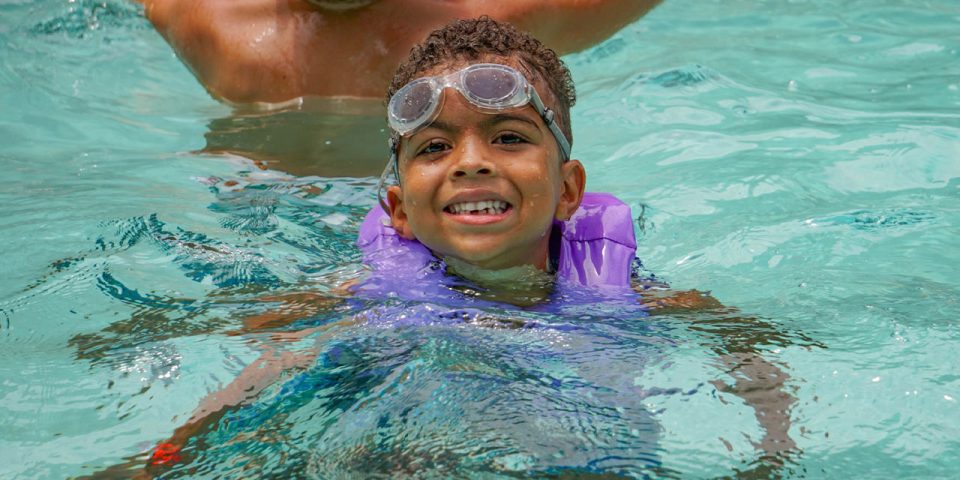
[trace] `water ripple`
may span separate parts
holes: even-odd
[[[39,36],[61,34],[72,38],[83,39],[96,32],[116,30],[125,31],[150,28],[143,16],[141,7],[130,2],[95,0],[71,0],[63,13],[58,16],[33,25],[29,30],[31,34]]]
[[[929,211],[905,209],[879,209],[877,210],[857,210],[834,216],[809,220],[806,222],[821,225],[830,225],[847,226],[861,231],[872,232],[889,229],[906,229],[923,224],[936,223],[937,215],[933,212]]]
[[[641,73],[629,79],[622,84],[621,89],[629,96],[638,96],[643,91],[637,89],[649,86],[653,86],[668,89],[683,87],[700,87],[720,80],[721,76],[718,72],[702,65],[693,64],[655,74]]]

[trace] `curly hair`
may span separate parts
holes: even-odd
[[[476,61],[492,56],[517,59],[527,75],[537,75],[544,80],[557,102],[556,117],[558,125],[571,143],[573,138],[570,122],[570,108],[576,103],[576,92],[570,72],[554,51],[529,34],[519,30],[508,23],[497,21],[485,16],[474,19],[458,20],[430,33],[426,39],[413,47],[407,60],[398,67],[387,94],[387,102],[401,88],[435,66],[447,63]]]

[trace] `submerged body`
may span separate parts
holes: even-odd
[[[596,302],[571,315],[535,311],[498,302],[478,302],[463,290],[458,308],[447,303],[456,292],[434,301],[390,300],[372,302],[359,297],[290,326],[312,333],[305,340],[315,339],[309,351],[274,344],[283,354],[304,356],[300,364],[278,371],[278,378],[251,397],[213,415],[215,420],[182,443],[179,461],[149,467],[151,472],[189,473],[197,468],[228,469],[237,459],[263,466],[265,473],[294,477],[381,476],[454,476],[537,474],[594,474],[649,475],[660,466],[660,425],[643,403],[650,393],[634,382],[649,364],[660,364],[674,346],[635,304],[632,315],[620,306]],[[276,363],[264,361],[249,371],[270,371]],[[337,323],[346,316],[356,317],[350,324]]]

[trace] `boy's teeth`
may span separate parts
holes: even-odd
[[[486,200],[488,201],[470,202],[464,202],[451,205],[449,209],[452,213],[457,214],[471,213],[474,214],[497,214],[502,213],[507,209],[508,205],[506,202],[495,200]]]

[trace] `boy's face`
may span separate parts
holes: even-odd
[[[444,92],[444,104],[433,124],[401,140],[398,151],[401,186],[391,186],[387,193],[393,227],[405,238],[417,239],[441,257],[451,256],[482,268],[499,269],[522,265],[545,269],[548,257],[550,230],[554,219],[566,220],[576,211],[582,197],[586,173],[578,160],[562,163],[557,143],[542,119],[530,105],[496,114],[480,113],[456,90],[447,88]],[[537,80],[532,83],[550,108],[556,104],[544,82]],[[423,76],[446,74],[464,67],[448,66],[428,72]]]

